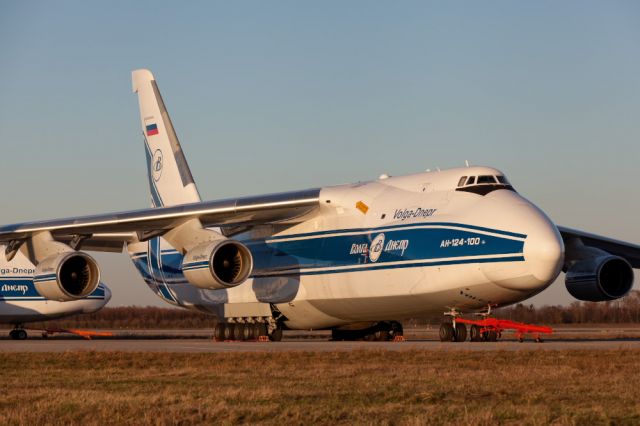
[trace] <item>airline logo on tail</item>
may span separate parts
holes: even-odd
[[[152,173],[154,181],[158,182],[162,174],[163,164],[163,158],[162,151],[159,149],[155,151],[152,160]]]

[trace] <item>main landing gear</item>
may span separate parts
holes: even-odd
[[[214,332],[214,339],[217,341],[258,341],[267,338],[271,341],[282,341],[282,329],[280,326],[270,327],[265,323],[258,322],[248,323],[250,322],[241,323],[221,322],[216,325]]]
[[[28,335],[26,329],[25,331],[21,325],[17,325],[14,329],[10,331],[9,335],[11,339],[16,340],[23,340],[27,339]]]
[[[369,327],[361,329],[336,329],[332,330],[332,341],[391,341],[403,335],[403,329],[402,324],[396,321],[383,321],[375,324]]]

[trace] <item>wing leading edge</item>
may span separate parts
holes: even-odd
[[[581,240],[585,245],[601,249],[613,255],[622,257],[628,261],[633,268],[640,268],[640,245],[630,243],[609,238],[569,228],[558,226],[558,229],[566,245],[570,240],[577,238]]]
[[[258,225],[292,221],[318,208],[320,189],[308,190],[186,204],[162,208],[152,208],[122,212],[7,225],[0,227],[0,243],[10,244],[24,240],[40,232],[49,231],[56,240],[79,245],[88,250],[120,252],[124,244],[146,235],[159,235],[191,219],[198,218],[204,227],[250,227]]]

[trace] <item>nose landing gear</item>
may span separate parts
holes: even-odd
[[[457,317],[461,314],[455,308],[451,308],[451,310],[443,314],[451,318],[450,322],[446,321],[441,324],[439,332],[439,337],[441,342],[464,342],[467,337],[467,329],[464,323],[458,322]]]

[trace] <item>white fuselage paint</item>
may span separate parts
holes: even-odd
[[[102,282],[93,293],[85,298],[77,300],[64,302],[49,300],[38,294],[33,282],[36,267],[19,251],[11,261],[7,261],[4,256],[0,257],[0,323],[19,325],[30,322],[37,322],[60,318],[76,314],[97,312],[110,300],[111,292]]]
[[[179,270],[180,255],[164,240],[130,244],[129,252],[151,288],[162,298],[173,304],[225,316],[229,306],[237,306],[240,313],[246,307],[247,316],[252,316],[252,306],[270,304],[287,317],[286,326],[296,329],[317,329],[364,321],[395,320],[440,314],[451,308],[466,312],[519,302],[545,289],[559,274],[564,256],[564,245],[556,227],[541,210],[512,190],[500,189],[484,195],[456,190],[461,176],[502,175],[498,170],[485,167],[470,167],[390,178],[364,183],[323,188],[320,193],[320,208],[292,225],[262,226],[235,237],[247,244],[254,256],[255,266],[253,277],[237,287],[223,290],[202,290],[188,284]]]

